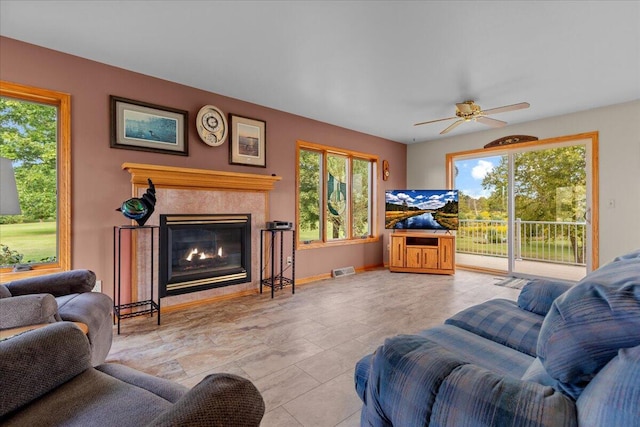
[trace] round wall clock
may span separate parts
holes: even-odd
[[[196,125],[198,133],[203,142],[210,146],[218,146],[224,143],[227,137],[228,130],[227,121],[223,113],[217,108],[211,105],[207,105],[202,107],[198,113],[196,120]]]

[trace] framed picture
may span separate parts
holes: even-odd
[[[161,153],[188,156],[188,112],[181,110],[132,100],[114,96],[110,96],[111,110],[111,138],[110,147],[117,148]]]
[[[237,116],[230,113],[229,117],[230,131],[229,158],[229,163],[234,164],[266,168],[266,123],[260,120]]]

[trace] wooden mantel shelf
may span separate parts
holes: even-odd
[[[147,179],[151,179],[154,185],[158,187],[188,189],[210,190],[214,189],[227,190],[231,189],[242,191],[269,191],[273,189],[275,183],[283,178],[279,176],[239,173],[207,170],[133,163],[122,163],[122,169],[131,173],[131,182],[134,186],[139,185],[143,187],[147,185]]]

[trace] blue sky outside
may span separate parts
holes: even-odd
[[[496,167],[500,162],[501,156],[496,156],[492,157],[487,157],[455,161],[455,165],[458,169],[458,174],[456,178],[454,187],[466,195],[476,199],[483,197],[487,197],[492,193],[493,189],[483,189],[482,182],[484,177]]]

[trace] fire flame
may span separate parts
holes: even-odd
[[[186,258],[187,261],[192,261],[193,256],[198,254],[198,249],[196,248],[192,250],[191,251],[187,257]]]
[[[186,260],[190,262],[193,258],[195,256],[199,258],[197,259],[203,260],[208,258],[208,257],[204,251],[202,252],[198,252],[200,251],[196,248],[195,248],[191,250],[189,254],[186,258]],[[218,250],[217,255],[218,257],[222,257],[222,250],[221,246]]]

